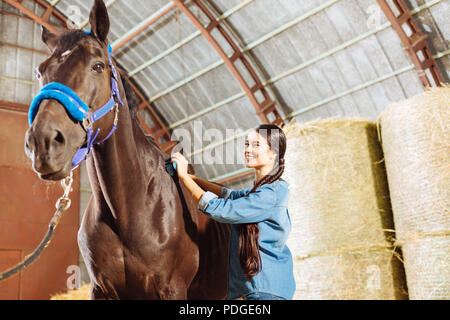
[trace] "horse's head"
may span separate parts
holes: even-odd
[[[50,57],[39,65],[36,72],[42,86],[54,82],[70,88],[89,108],[89,114],[104,105],[111,97],[111,69],[109,65],[107,41],[107,36],[109,29],[109,20],[106,7],[102,0],[96,0],[90,14],[91,33],[87,34],[81,30],[72,30],[58,36],[42,28],[42,38],[52,53]],[[72,168],[72,160],[77,150],[87,142],[85,128],[60,101],[50,97],[39,102],[37,111],[26,134],[25,143],[25,150],[28,157],[32,160],[33,168],[42,179],[58,180],[67,176]],[[95,123],[95,129],[101,128],[98,139],[104,138],[108,133],[114,118],[114,113],[110,112]]]

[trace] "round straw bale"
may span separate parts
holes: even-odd
[[[294,299],[402,299],[407,298],[404,273],[399,260],[400,255],[395,249],[391,240],[393,236],[393,222],[382,152],[377,136],[376,124],[360,118],[330,118],[301,124],[291,123],[283,128],[287,138],[287,146],[284,178],[290,183],[289,209],[293,225],[288,244],[294,256],[294,267],[297,289]]]
[[[426,90],[421,94],[399,103],[392,103],[379,115],[378,123],[385,159],[397,239],[397,244],[402,247],[408,288],[410,299],[450,299],[450,178],[450,86]]]

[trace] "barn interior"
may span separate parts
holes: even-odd
[[[105,0],[110,20],[109,40],[113,57],[123,74],[130,80],[138,102],[138,117],[143,130],[152,137],[161,149],[169,154],[178,141],[183,141],[183,153],[190,160],[192,173],[204,179],[235,189],[249,188],[254,182],[253,170],[246,168],[242,150],[247,131],[262,123],[287,124],[291,122],[302,123],[336,117],[360,117],[374,122],[390,103],[406,100],[424,92],[426,87],[434,87],[450,82],[450,41],[450,0],[318,0],[310,1],[288,0],[152,0]],[[24,134],[28,127],[27,116],[29,106],[41,87],[34,70],[51,54],[41,39],[42,25],[55,34],[76,28],[88,31],[92,0],[1,0],[0,8],[0,272],[18,263],[36,247],[45,233],[56,199],[63,193],[59,185],[39,180],[24,152]],[[71,286],[89,282],[89,277],[76,241],[78,227],[92,193],[84,162],[75,173],[71,208],[65,214],[52,243],[39,260],[24,272],[0,283],[0,299],[45,299]],[[413,51],[420,44],[425,51]]]

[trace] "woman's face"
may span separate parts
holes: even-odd
[[[245,143],[245,153],[246,167],[251,168],[258,168],[266,166],[273,166],[274,161],[276,157],[275,153],[270,150],[267,140],[261,135],[255,131],[251,131],[246,138]]]

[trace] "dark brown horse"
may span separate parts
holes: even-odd
[[[169,156],[160,150],[152,138],[145,135],[137,120],[135,107],[128,100],[132,100],[132,91],[123,77],[118,86],[124,106],[119,106],[118,127],[109,139],[93,148],[91,157],[87,158],[87,169],[93,193],[86,210],[78,235],[78,243],[91,279],[91,291],[93,299],[225,299],[227,288],[229,227],[211,220],[197,210],[197,205],[183,185],[174,180],[165,170],[165,161]],[[87,34],[80,30],[72,30],[57,36],[43,28],[42,38],[53,54],[38,67],[38,76],[43,84],[57,82],[71,88],[89,107],[89,113],[103,105],[111,96],[111,69],[108,65],[107,36],[109,29],[109,18],[103,1],[96,0],[90,14],[91,34]],[[59,180],[70,174],[71,161],[76,151],[86,143],[86,133],[79,121],[75,120],[57,100],[47,99],[41,102],[38,112],[26,135],[26,152],[33,162],[33,167],[42,179]],[[105,138],[113,125],[114,111],[94,123],[95,129],[101,128],[98,140]]]

